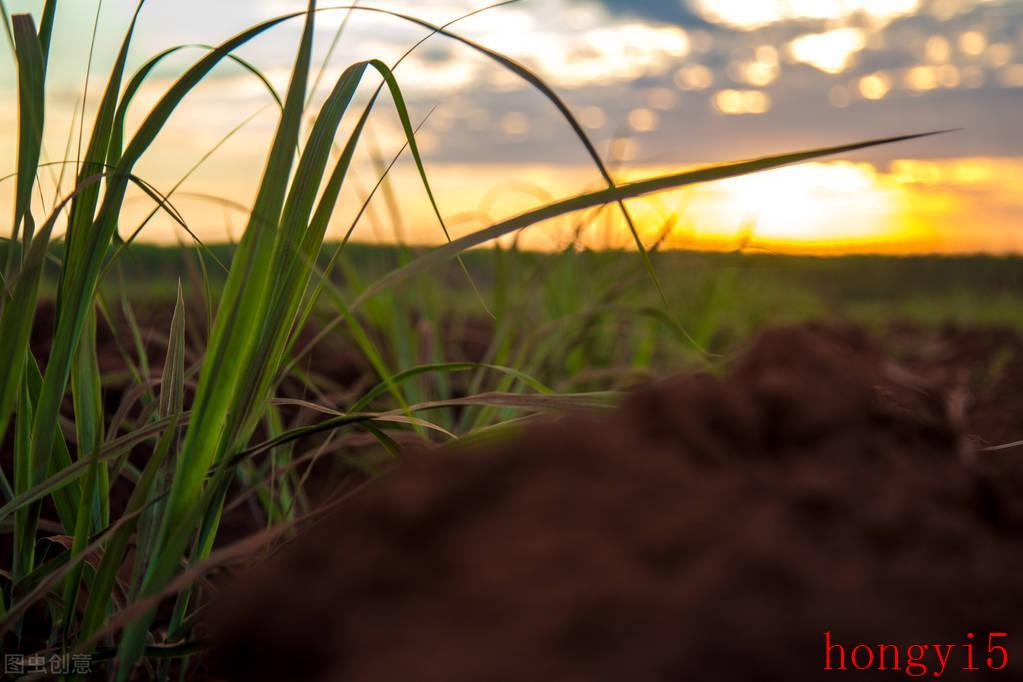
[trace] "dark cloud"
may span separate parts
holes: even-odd
[[[596,0],[596,4],[600,4],[613,14],[653,20],[680,25],[689,28],[707,28],[713,26],[688,7],[683,0]]]

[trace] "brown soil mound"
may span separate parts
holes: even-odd
[[[513,441],[481,452],[411,454],[398,473],[379,481],[270,560],[246,574],[212,611],[219,644],[214,667],[239,680],[451,681],[456,680],[825,680],[825,631],[849,653],[856,644],[899,644],[902,672],[850,671],[849,679],[894,679],[922,669],[907,666],[907,645],[951,644],[942,674],[953,679],[1023,679],[1023,468],[1019,454],[977,452],[963,432],[962,402],[913,380],[907,370],[894,371],[865,337],[853,331],[801,328],[764,333],[725,379],[691,375],[638,391],[610,415],[576,415],[529,430]],[[988,635],[995,631],[1010,655],[1005,671],[989,672]],[[930,678],[939,670],[939,658],[930,647],[918,661]],[[974,647],[975,672],[964,673],[968,644]]]

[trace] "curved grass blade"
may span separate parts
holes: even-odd
[[[13,514],[22,510],[47,497],[53,495],[78,480],[86,471],[91,461],[86,459],[79,459],[56,470],[45,480],[33,486],[4,505],[0,509],[0,523]],[[120,456],[134,447],[160,434],[172,420],[164,419],[146,425],[130,433],[105,443],[97,455],[97,460],[105,462]],[[185,412],[178,421],[179,426],[187,423],[192,414]]]
[[[202,44],[186,44],[168,48],[150,59],[136,71],[126,87],[117,109],[113,126],[108,163],[115,167],[119,161],[122,150],[125,122],[130,104],[148,76],[166,58],[184,49],[193,48],[200,48],[211,52],[217,49],[213,46]],[[283,110],[284,104],[278,92],[260,70],[246,60],[229,53],[225,58],[234,62],[256,77],[269,93],[279,109]]]
[[[440,372],[449,372],[488,369],[504,374],[518,380],[542,394],[553,395],[554,391],[529,375],[512,368],[493,364],[469,362],[451,362],[422,365],[396,374],[391,377],[391,382],[398,384],[409,379],[429,373]],[[356,402],[349,408],[348,412],[359,412],[365,409],[373,400],[389,390],[388,382],[381,382],[368,391]]]

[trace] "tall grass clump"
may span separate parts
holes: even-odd
[[[543,206],[412,257],[346,301],[329,276],[340,261],[336,250],[322,267],[325,235],[375,103],[385,94],[393,102],[412,158],[444,232],[448,234],[416,142],[415,127],[391,67],[376,59],[352,64],[337,79],[318,112],[307,112],[317,5],[258,24],[206,51],[172,84],[133,131],[126,124],[133,99],[162,61],[179,49],[166,50],[129,75],[126,68],[135,28],[145,17],[139,1],[95,110],[83,156],[60,164],[74,174],[72,189],[45,214],[35,201],[41,175],[47,65],[59,3],[47,0],[37,23],[29,14],[12,16],[9,27],[17,63],[19,123],[14,215],[5,259],[0,308],[0,443],[9,444],[14,459],[0,471],[0,530],[10,538],[10,562],[0,573],[0,633],[5,651],[90,656],[125,680],[139,664],[160,677],[180,670],[201,646],[193,627],[205,603],[197,582],[217,565],[255,555],[324,508],[302,505],[304,479],[294,474],[292,446],[305,438],[359,427],[394,452],[393,430],[435,431],[453,439],[479,431],[482,411],[511,421],[510,411],[599,404],[605,395],[556,394],[524,371],[524,358],[506,348],[488,365],[437,361],[392,369],[388,354],[362,326],[367,317],[380,317],[408,344],[409,324],[376,304],[398,285],[475,246],[552,218],[613,203],[631,225],[626,201],[642,195],[749,173],[901,139],[876,140],[688,171],[617,185],[569,109],[545,83],[522,65],[450,31],[409,16],[386,13],[479,52],[525,80],[550,101],[589,152],[607,187]],[[102,288],[139,230],[125,238],[119,231],[126,194],[133,185],[150,197],[155,207],[188,228],[170,200],[134,171],[188,94],[226,59],[240,63],[267,86],[280,108],[279,120],[245,230],[226,268],[205,346],[187,360],[184,298],[179,289],[161,370],[139,361],[131,399],[145,407],[137,421],[106,413],[97,345],[97,327],[110,316]],[[320,417],[312,425],[286,427],[276,391],[285,377],[299,374],[297,331],[323,301],[335,311],[361,353],[369,358],[379,383],[341,410],[332,404],[302,401]],[[278,96],[257,69],[239,60],[234,51],[289,20],[304,22],[287,91]],[[418,377],[466,371],[497,373],[497,388],[447,400],[428,401],[413,388]],[[218,542],[218,531],[232,495],[254,495],[266,511],[266,530],[227,545]],[[56,290],[55,326],[45,363],[29,343],[43,282],[52,276]],[[475,419],[427,422],[425,409],[467,405]],[[356,93],[369,80],[376,89],[361,111],[353,111]],[[112,499],[113,487],[129,483],[127,502]],[[382,397],[392,400],[393,410],[370,410]],[[355,121],[346,139],[336,139],[345,120]]]

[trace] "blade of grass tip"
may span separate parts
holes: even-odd
[[[242,402],[236,405],[227,428],[226,443],[230,448],[249,437],[261,415],[257,407],[267,396],[283,355],[286,343],[308,285],[310,269],[322,246],[323,237],[351,159],[351,153],[343,154],[328,182],[315,215],[310,222],[313,205],[329,159],[332,140],[365,72],[366,63],[358,63],[346,69],[338,80],[317,118],[288,195],[281,218],[281,234],[276,242],[270,271],[275,273],[276,283],[269,295],[267,310],[252,353],[263,359],[258,368],[242,377],[238,392]],[[365,114],[355,129],[359,132],[365,119]]]
[[[167,355],[164,367],[160,394],[159,413],[162,418],[181,413],[184,408],[185,339],[186,312],[181,281],[177,283],[176,300],[170,330]]]
[[[315,304],[320,298],[324,287],[329,281],[345,246],[363,216],[369,209],[372,199],[407,147],[406,141],[402,147],[392,158],[372,189],[366,196],[342,239],[335,247],[328,262],[322,270],[314,265],[313,269],[317,278],[316,288],[308,297],[295,329],[289,342],[287,351],[290,355],[298,337],[298,331],[305,327]],[[301,359],[329,334],[331,329],[344,320],[344,315],[338,315],[316,335],[305,348],[292,358],[280,374],[285,375],[290,374]],[[344,163],[346,168],[350,163],[358,133],[365,124],[369,111],[368,105],[365,111],[343,152],[338,164]],[[333,210],[333,204],[325,207],[321,199],[321,206],[317,208],[316,220],[328,219]],[[435,106],[420,122],[416,129],[417,133],[436,109]],[[325,192],[325,197],[330,195]]]
[[[392,97],[408,146],[424,188],[427,194],[431,207],[447,241],[451,243],[451,236],[431,186],[416,139],[406,103],[400,88],[390,68],[380,60],[370,60],[370,64],[375,67],[384,79]],[[489,309],[483,296],[463,260],[458,258],[459,265],[487,315],[493,318],[493,314]]]
[[[336,49],[340,43],[340,39],[345,31],[354,11],[358,5],[358,0],[354,0],[351,6],[346,13],[334,35],[331,43],[327,50],[319,68],[316,76],[309,90],[305,105],[306,109],[310,107],[313,99],[320,86],[330,61]]]
[[[57,6],[56,0],[46,0],[41,19],[38,35],[42,53],[44,77],[46,72],[48,62],[50,45]],[[57,179],[54,175],[54,169],[50,166],[49,171],[56,188],[55,192],[59,195],[60,191]],[[42,193],[42,187],[37,178],[38,191],[41,205],[46,205]],[[43,158],[48,160],[44,145],[40,143],[40,152]]]
[[[3,0],[0,0],[0,14],[2,17],[4,24],[4,32],[12,55],[16,57],[16,50],[14,36],[11,27],[11,17]]]
[[[15,251],[14,247],[24,226],[25,244],[26,249],[33,233],[31,210],[32,193],[35,185],[36,173],[40,159],[45,112],[45,96],[44,92],[45,68],[42,47],[31,15],[20,14],[13,16],[13,31],[18,67],[19,118],[17,175],[14,219],[11,246],[8,252],[8,272],[10,272],[12,257]]]
[[[96,10],[94,18],[90,40],[90,46],[86,66],[83,90],[83,103],[88,101],[88,96],[91,79],[92,64],[94,56],[97,35],[100,16],[102,11],[103,0],[97,0]],[[82,150],[85,126],[85,106],[83,105],[80,116],[79,127],[79,133],[77,147],[77,159],[82,159]],[[81,172],[81,169],[76,169],[77,174]]]
[[[186,311],[180,279],[177,288],[177,297],[171,323],[166,357],[160,387],[158,415],[161,419],[182,415],[184,408]],[[145,566],[153,552],[164,508],[164,502],[160,501],[152,506],[143,516],[140,523],[137,554],[133,574],[132,584],[137,592]],[[176,454],[173,447],[171,452],[156,474],[154,494],[162,496],[169,492],[175,464]]]
[[[502,0],[504,1],[487,6],[478,9],[459,16],[440,27],[434,27],[431,33],[419,40],[403,53],[391,68],[391,72],[395,69],[410,55],[431,37],[444,29],[448,28],[459,22],[487,11],[518,2],[518,0]],[[439,212],[421,162],[418,158],[418,150],[413,151],[417,156],[417,165],[425,187],[434,210],[437,216],[447,241],[451,240],[445,222]],[[489,309],[476,284],[461,259],[458,259],[463,271],[475,292],[484,310],[492,317],[493,316]],[[351,234],[366,208],[370,199],[367,199],[355,220],[339,246],[338,250],[346,244]],[[418,127],[410,132],[410,126],[402,125],[406,135],[406,145],[411,147],[414,143],[415,135],[418,131]],[[390,84],[385,75],[385,82],[380,85],[375,92],[370,101],[370,108],[382,90],[383,87],[386,83],[390,88]],[[348,9],[349,16],[353,10],[364,8],[359,7],[357,3],[353,3]],[[387,173],[384,173],[381,177],[377,187],[387,179]],[[400,114],[403,103],[399,105],[397,98],[395,102]],[[374,188],[373,192],[370,197],[375,193],[377,188]],[[393,93],[395,88],[392,88],[392,98],[394,97]],[[403,17],[387,12],[394,16]],[[407,108],[405,112],[407,120]],[[423,122],[429,117],[429,113]],[[368,8],[371,12],[374,9]]]
[[[627,199],[657,192],[745,175],[803,162],[817,158],[940,134],[951,131],[936,131],[873,140],[719,165],[671,174],[625,184],[609,189],[586,193],[529,211],[431,250],[410,264],[385,275],[368,287],[349,307],[353,311],[376,295],[469,249],[504,235],[555,217],[605,204],[617,199]]]
[[[437,26],[412,16],[376,8],[363,8],[369,11],[375,11],[401,18],[453,39],[483,54],[519,76],[540,92],[556,107],[580,141],[609,188],[614,189],[616,184],[609,170],[586,131],[568,106],[554,90],[541,78],[523,65],[495,51],[449,31],[444,27]],[[629,211],[623,199],[617,199],[618,205],[648,272],[665,307],[669,305],[661,284]],[[492,7],[510,4],[517,0],[510,0]]]
[[[38,34],[43,58],[44,70],[48,62],[50,47],[57,8],[57,0],[46,0],[43,10]]]
[[[375,11],[411,22],[440,33],[478,51],[524,79],[553,103],[580,140],[610,189],[614,189],[616,184],[609,170],[584,129],[565,102],[538,76],[521,64],[499,53],[446,30],[446,26],[438,27],[415,17],[378,8],[364,8],[368,11]],[[659,279],[626,204],[623,199],[616,199],[647,272],[654,285],[665,311],[670,314],[670,306]],[[670,319],[681,334],[703,352],[676,318],[672,315]],[[491,7],[509,4],[518,0],[510,0]]]

